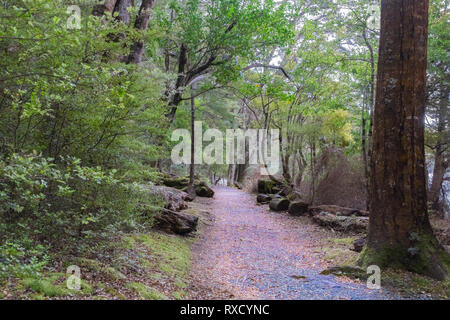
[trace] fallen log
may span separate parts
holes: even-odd
[[[320,212],[324,212],[338,216],[343,216],[347,217],[351,216],[366,217],[370,216],[368,211],[352,208],[342,207],[334,205],[320,205],[318,206],[314,206],[309,208],[309,211],[310,215],[316,215],[322,213]]]
[[[366,217],[358,217],[352,216],[348,217],[344,216],[339,216],[332,214],[327,213],[323,212],[315,215],[312,218],[313,221],[319,225],[325,227],[332,228],[333,230],[347,232],[356,232],[358,233],[367,232],[368,224],[370,219]]]
[[[270,209],[277,212],[281,211],[285,211],[288,210],[290,202],[288,199],[284,198],[278,198],[276,197],[271,200],[269,205]]]

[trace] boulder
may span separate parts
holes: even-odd
[[[166,186],[170,187],[175,188],[182,191],[187,194],[189,182],[189,177],[182,177],[166,175],[162,179],[162,183]],[[197,196],[204,197],[213,197],[214,192],[205,182],[195,179],[194,182],[194,189]],[[193,201],[193,197],[188,195],[186,198],[186,201]]]
[[[293,188],[289,186],[285,186],[280,189],[282,190],[278,192],[278,194],[284,197],[288,197],[293,192]]]
[[[275,182],[271,180],[259,179],[258,182],[258,193],[265,194],[274,194],[280,191],[280,189],[276,182]]]
[[[174,211],[166,209],[163,209],[161,213],[155,216],[155,228],[168,232],[182,235],[187,234],[191,232],[196,231],[198,223],[198,217],[188,214]]]
[[[186,177],[172,176],[167,175],[162,177],[162,183],[166,186],[178,189],[180,189],[180,190],[187,187],[189,183],[189,177]]]
[[[257,202],[262,204],[266,204],[270,202],[272,199],[273,198],[269,195],[265,194],[258,194],[257,198]]]
[[[366,243],[366,239],[364,238],[359,238],[353,242],[353,248],[350,250],[352,250],[359,253],[360,252],[362,251]]]
[[[288,199],[284,198],[273,198],[270,202],[269,206],[271,210],[279,212],[280,211],[284,211],[288,210],[290,202]]]
[[[309,204],[305,202],[299,201],[294,201],[296,202],[291,202],[288,209],[289,214],[293,215],[294,216],[300,216],[306,214],[308,211]]]
[[[178,211],[186,209],[187,205],[184,201],[191,201],[191,197],[186,193],[177,189],[169,187],[163,186],[152,186],[149,190],[150,194],[154,195],[159,196],[164,200],[164,207],[169,210]]]
[[[335,215],[340,216],[344,216],[348,217],[349,216],[368,217],[369,213],[366,211],[353,208],[342,207],[334,205],[320,205],[318,206],[314,206],[309,208],[309,211],[311,215],[316,215],[322,212],[326,212]]]
[[[353,217],[340,216],[328,213],[324,211],[319,214],[314,215],[312,219],[316,223],[321,226],[332,228],[334,230],[346,232],[354,232],[358,233],[367,232],[369,218],[365,217],[357,217],[351,216]]]
[[[202,182],[195,186],[195,191],[198,197],[205,197],[212,198],[214,195],[214,191],[204,183]]]

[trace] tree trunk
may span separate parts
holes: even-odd
[[[104,15],[107,12],[112,13],[116,4],[117,0],[106,0],[104,4],[99,4],[94,6],[93,13],[93,15],[100,17]]]
[[[167,115],[170,123],[174,122],[175,115],[179,104],[182,100],[182,92],[177,89],[185,85],[185,70],[187,63],[187,48],[183,43],[180,48],[180,52],[178,60],[178,75],[175,86],[175,90],[177,90],[174,94],[169,103],[170,109],[169,113]]]
[[[193,197],[195,197],[196,193],[194,187],[194,179],[195,171],[194,173],[195,165],[195,99],[193,95],[193,88],[191,85],[191,140],[191,159],[189,177],[189,182],[187,190],[187,193]]]
[[[156,0],[143,0],[140,7],[134,26],[135,29],[144,31],[147,29],[149,22],[151,10],[154,6]],[[127,59],[127,63],[132,64],[137,64],[141,62],[144,51],[144,40],[139,40],[134,42],[130,49],[130,53]]]
[[[229,164],[228,175],[228,186],[234,186],[235,172],[235,165],[233,164]]]
[[[431,276],[438,279],[444,279],[447,274],[447,268],[442,262],[449,263],[450,258],[442,249],[433,234],[427,212],[424,145],[424,118],[427,58],[428,14],[428,0],[382,0],[381,29],[376,101],[374,115],[372,152],[370,162],[371,171],[370,178],[371,183],[369,199],[370,219],[368,242],[359,262],[364,266],[374,264],[380,267],[399,267]]]
[[[131,17],[130,13],[128,9],[133,6],[133,0],[118,0],[116,1],[113,13],[117,13],[118,14],[116,18],[116,20],[121,22],[125,24],[126,25],[130,25]]]
[[[434,167],[431,187],[429,190],[429,201],[431,202],[432,208],[438,212],[443,208],[440,205],[440,197],[444,176],[448,167],[448,153],[446,152],[447,132],[448,103],[449,87],[442,82],[441,87],[439,108],[438,131],[438,140],[436,145]]]

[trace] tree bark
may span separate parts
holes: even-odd
[[[125,24],[126,25],[130,25],[131,16],[129,10],[128,12],[128,8],[132,7],[134,5],[134,1],[132,0],[118,0],[115,4],[113,13],[118,13],[116,20],[121,22]]]
[[[381,0],[381,28],[376,101],[374,115],[372,152],[370,159],[371,172],[370,177],[371,182],[369,199],[370,219],[368,242],[359,262],[365,266],[373,264],[383,267],[398,267],[431,276],[438,279],[444,279],[447,275],[447,268],[442,262],[449,263],[449,257],[438,243],[432,231],[427,212],[424,143],[424,125],[427,55],[428,19],[428,0]]]
[[[444,177],[448,167],[449,162],[447,149],[448,139],[447,129],[448,123],[448,105],[449,87],[442,82],[440,92],[439,112],[438,127],[438,138],[436,146],[432,182],[429,192],[429,200],[431,203],[433,210],[439,212],[441,208],[440,203],[440,198]]]
[[[147,29],[149,22],[151,10],[154,6],[156,0],[143,0],[140,7],[134,26],[135,29],[144,31]],[[130,49],[130,53],[127,59],[127,64],[137,64],[141,62],[144,51],[144,43],[143,39],[138,41],[134,42]]]
[[[112,13],[116,4],[117,0],[107,0],[103,3],[105,4],[99,4],[94,6],[93,13],[94,16],[98,16],[99,17],[103,16],[106,12]]]

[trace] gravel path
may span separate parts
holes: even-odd
[[[191,298],[196,299],[360,299],[395,299],[400,297],[384,290],[368,290],[364,284],[333,276],[334,275],[319,275],[327,266],[312,249],[317,238],[317,230],[315,226],[303,223],[289,215],[269,212],[266,206],[256,206],[255,197],[239,190],[216,187],[214,200],[209,207],[212,223],[204,229],[201,238],[193,247],[193,263],[191,291],[195,292]]]

